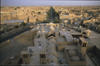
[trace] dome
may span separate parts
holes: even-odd
[[[65,29],[61,29],[64,31],[65,31]]]
[[[70,58],[72,62],[73,61],[80,61],[80,58],[78,56],[74,56]]]
[[[55,44],[56,46],[56,40],[52,38],[52,39],[49,40],[49,44]]]
[[[52,31],[54,31],[54,27],[52,26],[51,26],[48,28]]]
[[[69,50],[68,52],[69,56],[72,56],[77,55],[76,51],[74,50]]]
[[[82,26],[79,26],[79,28],[82,28]]]
[[[51,23],[50,21],[50,25],[53,25],[52,21]]]
[[[58,60],[55,56],[51,55],[47,57],[47,62],[50,63],[58,63]]]
[[[52,55],[58,58],[58,55],[56,51],[52,49],[51,51],[50,49],[48,55]]]
[[[44,29],[42,32],[43,33],[45,33]]]
[[[44,26],[39,27],[41,28],[41,31],[44,31]]]
[[[40,35],[41,33],[41,31],[39,31],[38,30],[37,35]]]
[[[92,32],[88,29],[89,30],[84,30],[89,33],[90,33]]]
[[[37,26],[36,28],[38,31],[39,27],[39,26]]]
[[[55,45],[54,44],[50,44],[50,46],[49,44],[47,49],[50,50],[56,50]]]

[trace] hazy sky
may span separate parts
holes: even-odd
[[[59,0],[1,0],[1,6],[30,6],[39,5],[37,6],[46,5],[67,5],[72,6],[70,5],[74,6],[83,5],[81,6],[86,5],[86,6],[93,5],[99,5],[100,7],[100,1],[99,0],[95,1],[91,0],[90,2],[90,0],[86,1],[87,0],[83,1],[75,0],[71,1],[61,0],[63,1]]]

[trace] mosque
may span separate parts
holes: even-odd
[[[51,23],[45,23],[37,24],[37,26],[30,31],[32,32],[36,32],[36,35],[33,41],[34,41],[34,46],[29,46],[27,50],[28,51],[22,51],[21,54],[23,62],[22,66],[25,65],[34,65],[32,66],[37,65],[43,65],[46,66],[44,65],[56,66],[54,65],[60,66],[58,65],[67,66],[86,66],[86,51],[88,42],[83,39],[85,38],[80,35],[81,33],[80,34],[74,33],[70,31],[68,31],[67,27],[64,27],[64,25],[56,23],[49,22]],[[76,38],[76,39],[73,38],[77,37]]]

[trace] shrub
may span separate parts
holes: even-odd
[[[17,10],[17,8],[13,9],[16,10]]]
[[[38,19],[35,20],[38,21]]]
[[[0,34],[2,34],[6,32],[4,30],[0,30]]]
[[[20,27],[17,25],[15,25],[15,28],[18,29]]]
[[[26,26],[26,23],[23,22],[19,25],[22,26]]]
[[[57,19],[53,22],[56,23],[60,23],[60,20]]]
[[[21,7],[16,7],[19,8]]]
[[[49,23],[49,21],[43,20],[42,23]]]
[[[41,14],[41,12],[38,12],[38,14]]]

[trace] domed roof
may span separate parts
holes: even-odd
[[[65,29],[62,29],[62,31],[65,31]]]
[[[74,50],[69,50],[68,52],[69,56],[73,56],[77,55],[76,51]]]
[[[36,28],[38,31],[39,27],[39,26],[37,26]]]
[[[53,23],[51,22],[48,24],[53,25]]]
[[[52,38],[49,40],[49,44],[55,44],[56,46],[56,40]]]
[[[45,33],[44,29],[42,32],[43,33]]]
[[[51,55],[47,57],[47,62],[50,63],[58,63],[58,60],[55,56]]]
[[[41,33],[41,31],[39,31],[38,30],[37,35],[40,35]]]
[[[41,33],[41,31],[38,31],[38,33]]]
[[[52,26],[51,26],[48,28],[52,31],[54,31],[54,27]]]
[[[49,44],[47,49],[50,50],[55,50],[56,49],[54,44],[50,44],[50,46]]]
[[[82,26],[79,26],[79,28],[82,28]]]
[[[80,61],[80,58],[78,56],[74,56],[70,58],[72,62],[73,61]]]
[[[89,30],[85,30],[85,31],[90,33],[92,32],[88,29]]]
[[[58,58],[58,55],[56,51],[52,49],[51,51],[50,49],[48,54],[51,55],[52,55]]]
[[[44,27],[42,25],[41,30],[42,31],[44,31]]]

